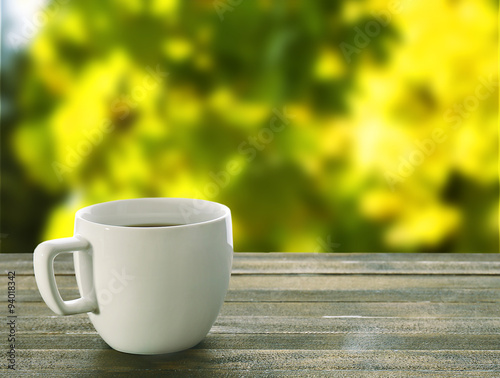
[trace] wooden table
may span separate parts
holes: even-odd
[[[63,317],[54,315],[41,300],[33,274],[31,254],[0,254],[1,278],[1,367],[7,369],[7,271],[16,271],[16,372],[2,370],[1,376],[113,376],[120,372],[127,376],[141,377],[170,375],[175,376],[317,376],[408,377],[419,376],[434,377],[500,377],[500,254],[273,254],[240,253],[235,255],[229,292],[219,318],[204,341],[193,349],[171,355],[155,356],[138,356],[125,354],[112,350],[102,341],[85,315]],[[57,280],[65,299],[76,298],[78,294],[70,256],[65,254],[56,261]]]

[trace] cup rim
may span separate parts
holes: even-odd
[[[133,198],[107,201],[93,204],[79,209],[75,214],[75,218],[84,222],[100,226],[122,229],[150,230],[163,229],[172,229],[189,227],[212,223],[225,219],[231,214],[230,210],[227,206],[217,202],[200,199],[175,197],[141,197],[137,198]],[[169,200],[171,201],[194,202],[209,204],[214,205],[222,209],[223,213],[222,215],[204,221],[200,221],[177,225],[159,226],[151,226],[147,227],[111,224],[107,222],[99,222],[82,217],[93,208],[100,206],[108,205],[112,203],[140,202],[143,201],[162,201]]]

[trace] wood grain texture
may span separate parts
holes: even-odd
[[[500,303],[486,303],[482,302],[472,303],[448,303],[426,302],[376,302],[372,303],[352,302],[312,302],[308,303],[296,302],[236,302],[226,301],[223,306],[220,313],[222,317],[228,316],[293,317],[329,318],[353,317],[363,318],[372,317],[410,318],[420,317],[425,318],[435,317],[446,318],[454,317],[481,318],[486,317],[493,318],[500,317]],[[18,303],[17,310],[21,319],[36,318],[59,318],[42,302],[24,302]],[[7,302],[0,302],[0,308],[7,307]],[[66,319],[75,318],[74,316]]]
[[[500,297],[500,277],[475,275],[466,276],[436,275],[353,275],[288,275],[232,275],[226,301],[254,301],[258,302],[275,301],[297,301],[301,302],[328,301],[332,302],[345,301],[373,302],[406,301],[421,302],[425,301],[444,302],[459,302],[498,301]],[[16,284],[19,302],[25,302],[42,301],[33,275],[21,275],[16,277]],[[75,277],[70,274],[56,277],[62,297],[67,300],[77,298],[78,294]],[[0,288],[0,298],[6,298],[7,286],[3,284]]]
[[[314,350],[426,350],[430,351],[439,349],[450,350],[500,350],[499,335],[469,335],[462,334],[459,338],[454,334],[447,335],[430,333],[422,334],[394,333],[390,334],[378,333],[338,333],[327,334],[311,333],[307,334],[295,333],[284,334],[268,333],[244,334],[216,333],[211,332],[195,349],[226,349],[271,350],[303,350],[314,345]],[[38,333],[24,332],[19,334],[18,349],[37,350],[98,349],[110,349],[96,332],[74,334],[70,337],[63,333]]]
[[[62,317],[53,314],[41,300],[34,277],[31,254],[0,254],[0,271],[4,284],[0,285],[0,312],[5,320],[7,306],[6,273],[11,270],[16,270],[17,340],[16,344],[17,370],[15,376],[89,376],[145,376],[203,377],[212,376],[239,377],[243,376],[402,377],[500,377],[500,254],[272,254],[242,253],[235,255],[230,287],[221,313],[206,339],[191,350],[163,356],[135,356],[114,351],[100,338],[86,315]],[[78,298],[71,254],[60,255],[55,264],[56,277],[62,296],[66,299]],[[0,347],[7,352],[6,338],[2,337]],[[5,325],[0,331],[5,335]],[[9,371],[0,374],[8,376]]]
[[[209,374],[214,374],[220,369],[229,370],[254,371],[307,370],[314,371],[331,370],[380,370],[453,371],[476,370],[489,371],[497,369],[500,356],[500,351],[467,351],[445,350],[433,351],[345,350],[260,350],[192,349],[174,354],[158,356],[138,356],[125,354],[108,349],[104,350],[90,350],[73,349],[69,350],[18,350],[19,366],[25,366],[25,370],[71,372],[90,370],[109,372],[124,372],[135,373],[137,377],[145,370],[154,370],[158,373],[164,370],[204,370]]]
[[[333,254],[299,253],[234,253],[233,274],[394,274],[449,274],[458,275],[465,274],[500,275],[500,254],[423,254],[401,253],[388,254],[378,253],[337,253]],[[8,270],[12,270],[12,264],[16,264],[17,274],[33,274],[32,254],[0,254],[0,273],[5,275]],[[62,254],[55,260],[55,271],[59,274],[74,274],[71,254]]]

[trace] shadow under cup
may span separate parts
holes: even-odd
[[[217,318],[229,284],[233,252],[232,232],[230,211],[226,206],[212,202],[192,199],[160,198],[144,198],[109,202],[91,206],[78,211],[75,220],[75,238],[88,242],[88,248],[74,252],[76,278],[81,296],[96,305],[87,313],[98,334],[113,348],[123,352],[138,354],[157,354],[174,352],[190,348],[203,340]]]

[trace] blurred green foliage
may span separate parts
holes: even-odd
[[[498,3],[489,0],[425,1],[393,1],[366,0],[318,1],[222,0],[193,2],[124,0],[53,1],[30,20],[44,14],[43,26],[29,42],[21,29],[6,41],[19,50],[13,66],[2,70],[2,96],[10,99],[10,107],[2,111],[2,252],[28,252],[43,239],[71,236],[75,211],[85,205],[116,199],[151,196],[203,198],[223,203],[232,208],[236,251],[392,252],[397,251],[498,252]]]

